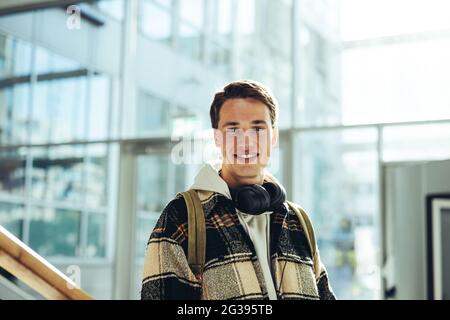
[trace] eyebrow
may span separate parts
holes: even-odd
[[[239,125],[240,122],[236,121],[230,121],[226,122],[223,126],[223,127],[230,126],[234,126]],[[265,120],[254,120],[250,122],[253,124],[266,124],[267,126],[267,121]]]

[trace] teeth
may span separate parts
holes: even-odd
[[[238,155],[237,157],[246,159],[255,157],[258,155],[254,154],[250,154],[248,155]]]

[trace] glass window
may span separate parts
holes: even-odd
[[[292,5],[291,1],[269,0],[264,8],[264,12],[267,18],[265,20],[262,26],[261,39],[268,47],[272,56],[278,58],[290,59],[290,54],[292,38],[291,34],[292,26],[291,22],[292,20]]]
[[[69,59],[52,52],[42,47],[38,46],[36,47],[35,66],[35,70],[38,75],[70,71],[76,70],[80,69],[80,65],[77,63]]]
[[[25,149],[21,148],[7,151],[6,150],[0,151],[0,195],[8,196],[13,195],[23,196],[25,188],[26,166],[26,156]]]
[[[294,200],[309,212],[314,226],[322,259],[329,273],[331,285],[340,299],[380,299],[378,256],[379,256],[379,227],[377,223],[378,205],[378,173],[377,134],[376,129],[348,129],[340,131],[306,132],[299,134],[296,139],[295,157],[297,165],[293,174],[295,186]]]
[[[97,2],[98,7],[104,12],[110,16],[118,20],[122,21],[124,17],[124,0],[101,0]]]
[[[89,208],[98,209],[106,206],[106,198],[108,181],[107,178],[107,165],[108,163],[107,144],[96,144],[87,146],[86,178],[87,179],[86,188],[86,204]]]
[[[28,123],[29,112],[28,111],[30,88],[29,84],[18,84],[0,89],[0,143],[9,144],[27,143]]]
[[[272,90],[277,98],[280,108],[278,123],[280,129],[285,129],[293,126],[292,121],[292,78],[287,79],[285,78],[283,79],[275,78],[275,82]],[[286,74],[291,74],[291,70]]]
[[[15,76],[31,75],[31,46],[29,43],[19,40],[7,35],[0,33],[0,78],[7,78]]]
[[[197,29],[185,23],[181,23],[180,25],[178,42],[177,43],[178,49],[184,54],[189,56],[194,59],[198,60],[201,59],[202,47],[201,49],[202,43],[202,35],[199,29]]]
[[[212,42],[211,43],[211,64],[224,73],[227,74],[230,72],[230,67],[231,51],[225,47],[216,43]]]
[[[237,29],[240,35],[252,35],[255,31],[255,0],[242,0],[238,1],[237,24]]]
[[[46,258],[60,256],[79,256],[80,222],[81,213],[77,211],[50,208],[32,207],[31,216],[29,242],[30,247]]]
[[[387,127],[383,129],[383,161],[387,162],[394,161],[411,161],[434,160],[450,159],[450,124],[428,124],[426,125],[394,126]]]
[[[203,0],[179,0],[180,11],[180,15],[181,19],[188,23],[196,28],[201,29],[203,26],[203,14],[204,16],[203,9]]]
[[[137,183],[137,205],[138,211],[143,211],[143,213],[156,213],[160,214],[164,206],[167,204],[169,195],[168,188],[169,155],[165,154],[154,154],[150,155],[143,155],[138,157],[137,164],[138,168]]]
[[[172,5],[172,0],[152,0],[156,3],[166,8],[170,8]]]
[[[343,40],[354,40],[368,38],[373,38],[403,34],[409,34],[437,30],[445,30],[450,28],[450,19],[448,19],[448,13],[450,10],[450,3],[445,0],[433,0],[429,1],[417,0],[413,1],[409,0],[399,0],[395,1],[383,0],[376,1],[368,0],[341,0],[340,16],[341,26],[341,36]]]
[[[104,214],[88,213],[88,233],[86,253],[87,257],[105,257],[106,253],[107,221],[107,216]]]
[[[80,205],[84,201],[83,168],[83,147],[64,146],[62,147],[54,147],[50,149],[38,148],[34,148],[32,152],[33,156],[31,178],[31,193],[33,197],[40,200],[55,201],[59,202],[64,201],[72,202]]]
[[[139,90],[138,95],[136,118],[136,132],[138,135],[153,134],[160,132],[169,132],[170,103],[160,98],[145,92]]]
[[[302,44],[301,49],[304,53],[301,57],[300,65],[304,67],[300,74],[302,86],[299,98],[299,109],[297,115],[297,123],[303,126],[322,125],[334,125],[340,123],[341,119],[341,111],[339,89],[339,82],[336,78],[336,70],[333,66],[334,60],[336,53],[330,49],[329,42],[321,33],[304,25],[302,33]]]
[[[168,43],[171,38],[172,34],[172,25],[171,12],[159,6],[148,0],[142,1],[142,6],[140,18],[140,27],[143,33],[150,37],[150,38]]]
[[[342,55],[342,121],[346,124],[384,122],[428,120],[450,118],[450,91],[448,87],[450,80],[450,41],[446,39],[428,41],[421,41],[345,50]]]
[[[36,87],[32,114],[31,133],[31,139],[33,143],[59,142],[77,140],[82,140],[85,136],[86,77],[80,77],[78,78],[70,78],[59,80],[37,82]]]
[[[219,38],[227,41],[231,40],[230,36],[232,31],[232,18],[233,0],[217,0],[217,30]],[[225,38],[221,37],[225,36]]]
[[[23,235],[23,230],[22,225],[25,215],[25,209],[23,205],[8,203],[0,202],[0,225],[18,238],[21,239]]]
[[[175,189],[173,194],[175,194],[179,192],[187,190],[186,181],[186,169],[187,171],[186,165],[181,164],[183,165],[175,165],[175,183],[174,187]]]
[[[88,140],[97,140],[106,139],[108,136],[108,132],[110,109],[110,80],[108,77],[99,75],[94,75],[89,79],[90,91],[90,98],[88,114]]]
[[[31,130],[31,143],[42,143],[50,141],[51,111],[50,105],[52,100],[50,86],[51,88],[51,82],[37,82],[35,89],[35,96],[30,126]]]

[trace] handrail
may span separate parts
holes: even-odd
[[[33,289],[45,298],[52,300],[89,300],[93,299],[92,297],[77,286],[74,281],[69,278],[4,228],[0,225],[0,266]]]

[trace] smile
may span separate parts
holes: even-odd
[[[259,157],[259,153],[255,153],[251,154],[246,154],[240,155],[234,154],[234,157],[238,159],[246,160],[250,160],[255,159],[258,157]]]

